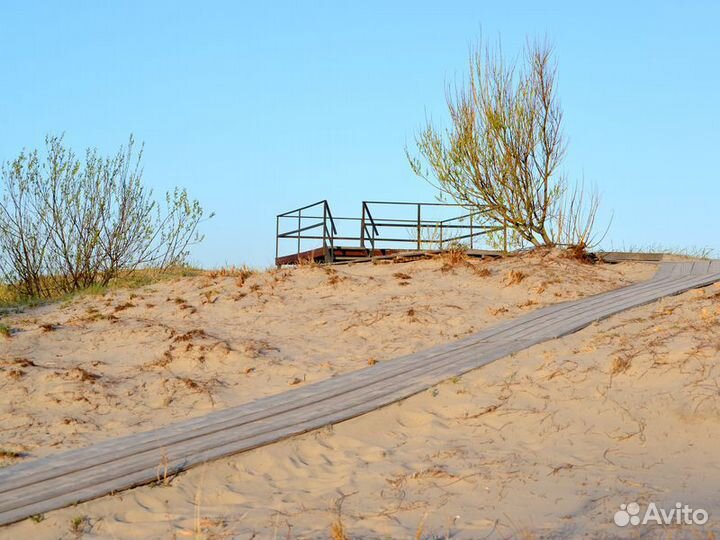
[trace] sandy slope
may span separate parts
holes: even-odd
[[[197,468],[174,479],[169,486],[145,487],[47,514],[40,524],[29,520],[0,530],[0,537],[73,538],[71,519],[83,517],[76,528],[90,538],[156,538],[206,536],[251,538],[326,537],[339,509],[350,536],[408,538],[421,526],[423,539],[451,532],[456,538],[510,537],[530,530],[535,535],[617,534],[611,518],[621,502],[678,499],[720,512],[717,488],[720,471],[713,443],[720,431],[716,358],[719,347],[717,288],[708,288],[628,312],[566,338],[535,347],[395,405],[340,425]],[[650,276],[654,270],[643,265],[583,265],[550,254],[443,268],[442,260],[393,265],[339,267],[336,274],[317,267],[259,274],[239,283],[235,277],[193,278],[47,308],[12,318],[10,325],[21,330],[2,343],[2,447],[40,455],[239,403],[342,372],[455,338],[540,305],[603,291]],[[39,327],[52,322],[60,327],[50,332]]]
[[[543,258],[536,256],[442,268],[446,259],[400,264],[343,266],[333,270],[314,267],[258,273],[249,277],[211,277],[187,278],[131,291],[112,292],[104,296],[78,298],[67,305],[48,306],[3,321],[17,331],[10,339],[0,337],[0,448],[25,452],[32,457],[166,424],[173,420],[206,413],[338,374],[457,338],[504,318],[554,302],[606,290],[650,276],[653,270],[645,265],[583,265],[551,254]]]
[[[717,361],[720,348],[720,287],[709,287],[624,313],[565,338],[542,344],[389,407],[339,425],[196,468],[175,478],[168,486],[144,487],[51,513],[39,524],[29,520],[0,530],[0,537],[73,538],[69,528],[73,517],[86,517],[81,526],[88,538],[327,538],[338,509],[351,538],[414,538],[419,527],[421,538],[444,538],[448,530],[453,538],[715,538],[708,530],[689,527],[620,529],[611,520],[622,502],[656,503],[669,508],[677,501],[710,511],[710,528],[720,532],[720,466],[716,445],[720,432],[720,367]]]

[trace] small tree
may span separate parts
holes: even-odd
[[[142,182],[142,147],[135,157],[133,138],[113,156],[102,158],[95,149],[87,149],[83,162],[64,145],[62,137],[47,136],[44,157],[38,151],[22,152],[14,161],[4,164],[0,174],[0,271],[3,278],[22,295],[47,297],[57,293],[68,292],[95,284],[105,285],[121,272],[131,272],[142,267],[155,267],[161,270],[185,262],[190,245],[203,239],[196,230],[205,213],[198,202],[190,200],[185,190],[177,189],[167,194],[164,205],[159,204]]]
[[[527,243],[535,246],[569,244],[584,248],[593,241],[592,232],[598,205],[597,194],[586,195],[581,185],[570,186],[559,170],[567,147],[562,131],[562,112],[556,94],[557,71],[549,45],[535,43],[526,47],[521,65],[506,64],[500,52],[483,46],[470,54],[470,75],[468,83],[459,88],[448,89],[446,100],[452,125],[443,132],[430,122],[415,139],[420,157],[414,157],[405,149],[413,171],[460,204],[484,211],[489,225],[509,228],[508,239],[517,246]]]

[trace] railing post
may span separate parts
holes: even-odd
[[[327,208],[325,204],[323,206],[323,249],[325,254],[327,254],[327,243],[326,239],[327,231]]]
[[[301,224],[301,214],[302,210],[298,210],[298,225],[297,230],[298,228],[297,236],[298,234],[297,243],[297,252],[298,258],[301,251],[301,233],[300,231],[302,227]]]
[[[439,232],[439,248],[441,252],[443,249],[443,223],[441,222],[438,224],[440,225]]]
[[[365,219],[366,208],[366,204],[364,201],[362,204],[361,228],[360,242],[360,246],[361,248],[365,248],[365,228],[366,224]]]
[[[275,258],[276,266],[280,267],[277,263],[277,262],[279,255],[279,227],[280,217],[276,215],[276,245]]]
[[[419,252],[422,248],[421,247],[421,205],[419,202],[417,205],[417,248]]]
[[[334,249],[333,224],[328,204],[326,199],[323,204],[323,244],[324,258],[326,263],[333,262],[334,260]],[[329,241],[330,245],[330,249],[328,251],[326,237]],[[330,218],[330,227],[328,227],[328,218]]]

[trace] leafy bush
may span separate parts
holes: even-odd
[[[571,185],[559,170],[567,148],[562,129],[563,114],[556,94],[557,73],[549,45],[532,43],[526,49],[521,65],[507,64],[499,53],[486,46],[470,54],[468,82],[463,86],[448,89],[447,97],[450,125],[445,131],[430,123],[415,137],[419,158],[406,151],[412,170],[436,186],[441,192],[464,206],[481,210],[487,219],[487,224],[507,230],[509,244],[516,246],[530,244],[534,246],[568,244],[584,248],[594,240],[593,231],[598,204],[597,194],[585,193],[581,184]],[[500,243],[499,232],[489,238],[495,245]]]
[[[156,267],[162,270],[186,262],[189,246],[202,240],[197,229],[205,214],[198,201],[190,199],[185,189],[176,189],[166,195],[164,204],[159,204],[142,181],[142,146],[135,156],[134,137],[113,156],[102,157],[96,149],[87,149],[83,161],[64,145],[63,137],[48,136],[44,153],[23,151],[17,158],[4,164],[0,172],[0,276],[19,294],[32,297],[44,297],[70,292],[96,284],[105,285],[121,272],[131,272],[139,268]]]

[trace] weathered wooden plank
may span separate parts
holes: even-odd
[[[622,298],[628,299],[630,305],[639,294],[648,294],[653,295],[667,283],[673,282],[670,277],[665,280],[645,282],[641,284],[625,287],[620,290],[600,295],[589,297],[564,305],[564,309],[543,313],[541,317],[534,317],[513,326],[499,335],[504,339],[512,339],[526,336],[531,332],[540,332],[544,329],[553,325],[559,321],[568,319],[569,317],[596,310],[603,305],[612,305]]]
[[[561,321],[556,318],[548,321],[544,321],[533,329],[534,332],[540,332],[547,339],[558,337],[579,329],[613,314],[631,307],[637,307],[656,300],[657,298],[680,293],[690,289],[717,281],[717,277],[709,280],[703,280],[696,277],[691,277],[683,280],[679,280],[650,290],[635,292],[622,300],[610,303],[606,302],[594,305],[587,309]],[[527,332],[519,332],[513,337],[522,338],[527,337]]]
[[[599,252],[595,254],[600,260],[613,263],[627,261],[650,262],[660,262],[663,258],[663,253],[650,253],[628,252]]]

